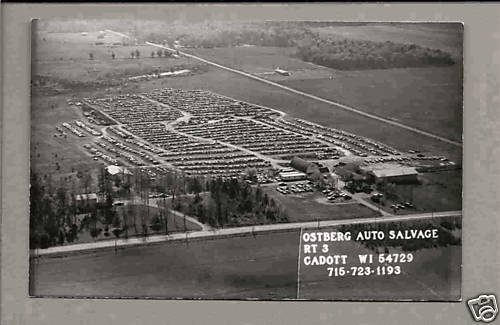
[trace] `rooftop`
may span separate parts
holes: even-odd
[[[413,167],[402,167],[400,168],[396,168],[376,169],[371,171],[372,174],[377,177],[388,177],[401,176],[412,175],[416,175],[418,174],[417,170]]]
[[[84,200],[93,200],[93,199],[97,200],[98,198],[96,193],[89,193],[87,194],[80,194],[76,195],[76,199],[77,201]]]
[[[114,165],[109,165],[111,166],[106,167],[106,171],[111,175],[121,174],[122,173],[128,175],[132,175],[132,173],[127,169],[126,168]]]

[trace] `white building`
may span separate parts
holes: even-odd
[[[305,180],[307,176],[305,173],[296,171],[291,171],[293,172],[281,172],[280,171],[279,176],[282,181],[290,181]]]

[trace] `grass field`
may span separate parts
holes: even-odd
[[[292,56],[296,50],[292,48],[256,46],[252,47],[213,48],[207,49],[200,48],[195,50],[189,49],[185,50],[206,59],[267,78],[271,79],[280,78],[279,75],[266,74],[272,72],[278,67],[292,72],[291,77],[285,77],[285,79],[292,78],[324,78],[329,76],[334,70],[303,61]]]
[[[449,67],[352,71],[335,74],[331,78],[281,80],[280,83],[293,88],[360,109],[365,112],[383,117],[461,142],[463,113],[462,108],[462,73],[460,64]]]
[[[383,276],[376,275],[364,276],[355,276],[351,275],[342,277],[328,276],[328,270],[323,266],[302,266],[300,277],[301,282],[300,293],[300,299],[332,299],[343,300],[347,299],[364,300],[455,300],[460,299],[461,262],[461,246],[450,246],[446,247],[423,249],[413,253],[415,263],[400,264],[402,271],[401,275]],[[346,254],[354,258],[345,266],[346,270],[353,266],[360,266],[359,262],[354,262],[358,254],[372,254],[372,251],[355,242],[343,242],[332,245],[336,254]],[[401,253],[401,249],[391,249],[390,253]],[[375,267],[380,264],[375,264],[371,267]]]
[[[284,195],[276,191],[274,187],[263,187],[263,191],[279,202],[285,207],[289,217],[289,222],[299,222],[323,220],[337,220],[353,218],[360,218],[375,217],[380,214],[354,201],[350,204],[344,204],[338,205],[327,203],[320,203],[315,200],[320,197],[325,197],[318,193],[310,193],[298,195],[296,194]]]
[[[157,69],[161,72],[168,71],[173,67],[197,67],[201,65],[186,58],[173,59],[175,58],[156,57],[157,47],[145,45],[132,45],[109,47],[105,45],[95,45],[98,33],[90,33],[86,36],[76,33],[40,33],[36,39],[33,55],[34,59],[33,74],[58,78],[69,81],[91,82],[92,81],[135,76],[151,72]],[[139,49],[140,59],[131,59],[131,52]],[[116,41],[117,37],[109,33],[106,39],[111,37],[111,41]],[[89,53],[93,54],[93,60],[89,59]],[[154,50],[155,58],[149,57]],[[115,60],[111,56],[112,51],[116,56]]]
[[[57,175],[72,174],[79,170],[83,171],[96,168],[102,164],[91,159],[89,155],[85,154],[79,147],[90,141],[90,136],[80,138],[68,131],[67,137],[53,137],[56,132],[56,126],[62,123],[82,118],[81,113],[75,109],[68,106],[66,102],[66,96],[32,96],[31,125],[31,131],[32,135],[31,140],[31,168],[40,173]],[[56,170],[56,162],[60,165],[60,170]]]
[[[30,294],[37,295],[115,297],[150,297],[228,299],[242,299],[249,298],[272,299],[296,298],[299,243],[299,232],[262,234],[251,236],[219,239],[207,241],[173,242],[148,246],[120,249],[116,253],[112,250],[89,253],[59,258],[44,258],[30,263]],[[414,262],[405,265],[405,274],[398,278],[386,276],[334,279],[326,277],[324,269],[302,269],[300,275],[300,298],[329,299],[360,299],[377,298],[452,300],[459,296],[461,259],[460,246],[427,249],[416,252]],[[335,242],[335,251],[352,255],[367,251],[356,243],[350,242],[339,245]]]

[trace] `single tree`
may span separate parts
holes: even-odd
[[[93,53],[89,53],[89,60],[93,60],[94,58],[94,57]]]
[[[153,50],[151,53],[151,58],[154,58],[155,57],[155,53]]]
[[[157,56],[161,58],[163,53],[161,49],[158,49],[157,52]]]
[[[133,59],[135,57],[135,53],[133,50],[131,53],[131,58]]]
[[[115,58],[115,54],[113,51],[111,54],[113,61]]]
[[[136,49],[135,54],[136,58],[138,59],[140,57],[140,53],[138,49]]]

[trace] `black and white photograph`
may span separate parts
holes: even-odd
[[[177,20],[105,19],[32,19],[31,24],[31,108],[29,244],[29,293],[30,297],[238,300],[418,301],[460,301],[462,281],[462,151],[463,129],[463,24],[459,22],[400,22],[211,20],[195,21],[180,16]]]

